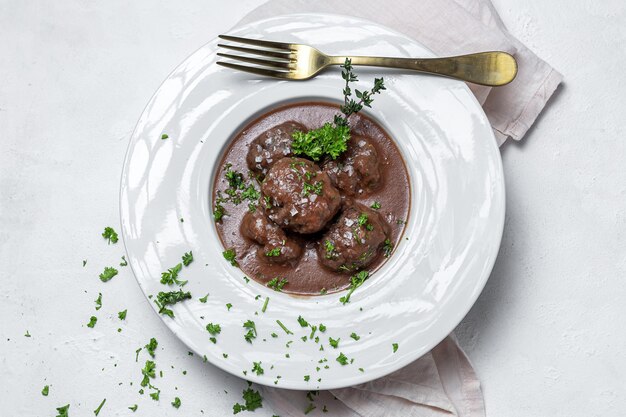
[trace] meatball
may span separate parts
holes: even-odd
[[[339,210],[341,203],[341,197],[338,191],[332,184],[329,177],[314,163],[304,158],[282,158],[270,168],[261,186],[262,193],[269,218],[282,228],[291,231],[304,234],[314,233],[323,229]]]
[[[317,248],[318,258],[321,264],[331,270],[348,272],[358,270],[366,267],[376,258],[383,246],[389,244],[390,227],[379,213],[363,205],[349,201],[338,219],[330,228],[320,241]]]
[[[272,164],[282,158],[292,155],[291,145],[292,141],[292,134],[296,131],[304,131],[307,129],[302,125],[295,122],[289,121],[276,126],[264,132],[252,141],[247,156],[247,164],[250,170],[257,174],[261,180],[267,173]]]
[[[378,158],[378,153],[371,140],[363,136],[352,136],[349,142],[347,149],[338,159],[329,161],[323,166],[324,170],[329,176],[335,186],[350,196],[361,195],[365,195],[376,188],[380,185],[381,175]]]
[[[248,238],[261,245],[257,251],[257,255],[260,260],[272,263],[282,264],[296,260],[302,255],[302,247],[292,239],[286,236],[285,232],[269,219],[265,215],[262,210],[258,209],[254,212],[247,212],[244,216],[240,226],[240,230],[243,236]]]

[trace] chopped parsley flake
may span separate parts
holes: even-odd
[[[308,382],[310,379],[310,375],[304,375],[304,381]]]
[[[97,322],[97,317],[91,315],[89,323],[88,322],[87,327],[94,328]]]
[[[245,405],[237,403],[233,406],[233,414],[237,414],[242,411],[246,411],[246,410],[251,412],[259,408],[262,408],[262,397],[258,391],[255,391],[251,388],[247,388],[249,389],[244,390],[242,395]]]
[[[132,405],[134,406],[130,406],[127,408],[134,412],[136,412],[137,408],[138,410],[138,405],[136,404]]]
[[[156,366],[154,362],[150,360],[146,360],[144,367],[142,371],[143,378],[140,384],[143,388],[149,385],[151,377],[153,380],[156,376],[155,372]]]
[[[355,333],[354,332],[349,336],[356,341],[358,341],[360,338],[360,336],[359,336]]]
[[[28,337],[29,339],[31,336],[31,335],[28,330],[27,330],[25,334],[24,333],[24,337]]]
[[[297,322],[302,326],[300,327],[307,327],[309,324],[302,316],[298,316]]]
[[[288,282],[288,280],[284,278],[278,279],[280,278],[276,277],[267,282],[266,286],[276,291],[281,292],[283,288]]]
[[[203,297],[199,298],[199,301],[202,303],[206,303],[207,301],[207,299],[209,295],[208,293]]]
[[[85,267],[87,263],[87,260],[83,260],[82,263],[83,267]]]
[[[335,246],[331,241],[327,239],[324,243],[324,247],[326,252],[325,257],[327,259],[333,259],[337,257],[337,254],[335,250]]]
[[[126,256],[123,256],[121,257],[122,261],[119,265],[122,267],[124,267],[128,265],[128,263],[125,257]]]
[[[340,354],[336,359],[336,361],[340,363],[343,366],[347,365],[349,362],[347,357],[342,353],[340,353]]]
[[[266,298],[261,311],[262,311],[264,314],[266,310],[269,302],[269,297],[266,297]]]
[[[214,215],[214,219],[216,222],[221,220],[226,213],[226,212],[223,206],[219,203],[215,203],[213,214]]]
[[[192,297],[190,292],[184,292],[180,289],[179,291],[159,292],[155,301],[156,304],[159,308],[159,313],[167,315],[171,318],[174,318],[174,314],[171,309],[165,308],[169,305],[173,305],[179,302],[183,301]]]
[[[392,345],[393,353],[396,353],[397,351],[399,346],[398,343],[393,343]]]
[[[227,303],[226,306],[226,307],[229,312],[232,307],[232,304],[231,303]]]
[[[389,257],[391,254],[393,250],[394,245],[393,244],[390,240],[391,239],[386,239],[383,244],[383,253],[385,257]]]
[[[56,410],[58,414],[56,417],[69,417],[68,411],[70,406],[68,403],[67,405],[60,407],[56,408]]]
[[[246,334],[245,333],[244,338],[248,343],[252,343],[253,342],[251,341],[257,337],[257,333],[255,323],[251,320],[246,320],[248,321],[244,322],[243,327],[248,330]]]
[[[105,227],[104,231],[102,234],[103,238],[107,240],[109,244],[112,243],[114,244],[118,242],[118,235],[113,228],[109,227]]]
[[[329,343],[331,347],[336,348],[337,348],[339,344],[340,338],[334,339],[331,337],[329,337]]]
[[[145,348],[153,359],[155,356],[155,352],[158,346],[158,342],[155,338],[151,338],[148,344],[144,346],[146,347]]]
[[[164,140],[169,138],[168,134],[164,134],[166,133],[162,134],[161,139]]]
[[[186,285],[187,281],[182,281],[178,280],[178,274],[182,269],[182,265],[183,264],[179,263],[173,267],[168,269],[168,271],[162,273],[160,283],[166,285],[171,285],[176,284],[180,286]]]
[[[264,254],[268,257],[276,257],[280,256],[282,249],[281,247],[275,247]]]
[[[369,271],[360,271],[355,275],[351,277],[351,284],[347,294],[340,298],[340,302],[345,305],[347,303],[348,303],[353,292],[365,282],[369,277]]]
[[[223,255],[226,260],[230,262],[232,266],[238,266],[238,263],[236,259],[236,253],[235,249],[231,248],[224,251],[223,250]]]
[[[277,324],[284,330],[286,334],[291,335],[293,334],[280,320],[276,320]]]
[[[374,209],[380,209],[381,207],[381,206],[380,202],[376,201],[370,206],[370,207]]]
[[[175,397],[174,401],[171,402],[171,404],[174,408],[178,409],[181,405],[181,401],[179,397]]]
[[[48,396],[49,392],[49,385],[45,385],[42,390],[41,393],[44,396]]]
[[[261,362],[253,362],[253,365],[252,372],[254,372],[258,375],[260,375],[264,374],[264,370],[261,365],[263,363]]]
[[[160,394],[160,390],[158,390],[150,394],[150,397],[155,401],[159,401]]]
[[[182,260],[185,267],[189,266],[193,261],[194,260],[193,256],[192,251],[189,251],[182,256]]]
[[[319,327],[318,326],[320,332],[325,332],[327,328],[324,324],[320,324]]]
[[[95,310],[100,310],[102,307],[102,295],[100,292],[99,294],[96,300],[95,299],[95,303],[96,305]]]
[[[220,333],[221,333],[221,326],[218,324],[217,324],[210,323],[206,325],[206,329],[210,334],[214,336]]]
[[[100,412],[106,401],[106,398],[104,398],[100,404],[94,411],[95,416],[98,416]]]
[[[112,267],[105,267],[103,271],[99,276],[100,280],[103,282],[107,282],[112,279],[112,278],[118,274],[118,270]]]

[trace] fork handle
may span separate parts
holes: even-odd
[[[515,77],[517,73],[517,64],[515,58],[506,52],[492,51],[459,56],[436,58],[415,58],[370,57],[362,56],[349,57],[353,65],[383,67],[415,70],[421,72],[442,75],[468,82],[488,86],[500,86],[510,83]],[[343,64],[345,57],[333,57],[333,64]]]

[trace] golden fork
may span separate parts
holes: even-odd
[[[385,67],[414,70],[420,72],[441,75],[477,84],[489,86],[500,86],[510,83],[517,75],[517,64],[515,58],[508,53],[499,51],[483,52],[459,56],[436,58],[402,58],[357,56],[351,57],[326,55],[317,49],[308,45],[259,40],[225,35],[220,35],[220,39],[257,46],[261,48],[251,48],[226,44],[217,44],[220,47],[263,57],[259,58],[223,53],[218,53],[217,56],[262,66],[262,67],[235,64],[221,61],[216,63],[222,66],[255,74],[291,80],[302,80],[309,79],[328,66],[344,64],[346,58],[350,58],[352,65]]]

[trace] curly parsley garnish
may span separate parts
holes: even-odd
[[[45,385],[42,390],[41,393],[44,396],[48,396],[49,392],[49,385]]]
[[[118,313],[118,318],[121,320],[125,320],[127,315],[127,309],[124,310],[119,312]]]
[[[376,201],[373,203],[372,203],[370,207],[374,209],[380,209],[381,207],[381,206],[380,202]]]
[[[217,340],[214,336],[215,336],[221,333],[221,327],[219,324],[209,323],[206,325],[206,329],[213,337],[210,338],[211,342],[215,344]]]
[[[383,253],[385,257],[389,257],[391,254],[393,250],[394,246],[390,239],[386,239],[383,244]]]
[[[112,267],[105,267],[103,271],[99,276],[100,280],[103,282],[107,282],[112,279],[112,278],[118,274],[118,270]]]
[[[339,344],[340,338],[334,339],[331,337],[329,337],[329,343],[331,347],[336,348],[337,348]]]
[[[68,411],[70,406],[68,403],[67,405],[60,407],[56,408],[56,410],[58,414],[56,417],[69,417]]]
[[[253,362],[253,365],[252,372],[257,373],[255,374],[260,375],[264,374],[264,370],[261,365],[263,363],[261,362]]]
[[[179,397],[175,397],[175,398],[171,403],[172,406],[177,409],[181,406],[182,403]]]
[[[100,310],[102,307],[102,295],[100,292],[96,300],[95,301],[96,307],[95,305],[95,310]]]
[[[340,355],[336,358],[336,361],[340,363],[343,366],[347,365],[349,362],[348,358],[342,353],[340,351]]]
[[[298,316],[297,320],[301,327],[306,327],[310,324],[301,316]]]
[[[102,234],[103,238],[107,240],[109,244],[112,243],[114,244],[118,242],[118,235],[113,228],[109,227],[105,227],[104,231]]]
[[[134,412],[136,412],[137,408],[138,410],[138,405],[136,404],[132,405],[134,406],[130,406],[127,408]]]
[[[153,358],[155,357],[155,352],[158,346],[158,342],[155,338],[151,338],[148,344],[145,345],[145,349],[148,351],[149,355]]]
[[[182,269],[182,265],[183,264],[179,263],[173,267],[168,269],[168,271],[162,273],[160,283],[166,285],[171,285],[176,284],[180,286],[184,286],[188,281],[182,281],[178,280],[178,274]]]
[[[282,249],[281,247],[276,247],[270,250],[265,253],[265,256],[270,257],[276,257],[280,256]]]
[[[393,353],[396,353],[397,351],[399,346],[398,343],[393,343],[392,345]]]

